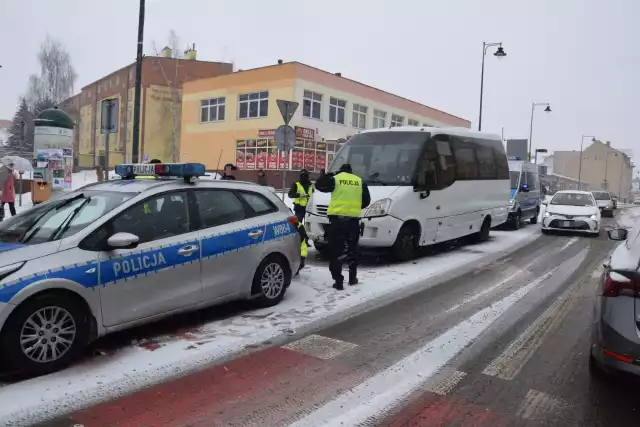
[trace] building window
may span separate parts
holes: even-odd
[[[353,104],[352,127],[359,129],[366,129],[367,113],[368,107],[357,104]]]
[[[382,128],[386,127],[386,119],[387,113],[379,110],[374,110],[373,117],[373,128]]]
[[[225,121],[225,97],[219,97],[203,100],[201,102],[201,117],[200,121],[204,123],[208,122]]]
[[[408,119],[408,126],[414,126],[418,127],[420,126],[420,122],[417,120],[412,119]]]
[[[400,127],[404,125],[404,117],[399,115],[393,114],[392,113],[391,123],[391,127]]]
[[[346,101],[331,97],[330,100],[329,117],[329,121],[335,123],[341,124],[345,124]]]
[[[268,117],[268,103],[269,91],[264,91],[262,92],[258,92],[243,94],[239,95],[238,112],[238,118],[242,119],[251,118]]]
[[[321,118],[322,99],[322,95],[320,94],[305,90],[303,97],[303,116],[320,120]]]

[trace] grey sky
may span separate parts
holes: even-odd
[[[183,44],[196,43],[199,60],[232,60],[242,69],[275,63],[277,59],[297,60],[383,89],[477,122],[482,41],[503,42],[508,56],[500,62],[488,53],[486,67],[483,130],[499,133],[503,125],[506,137],[527,137],[532,100],[552,103],[553,113],[547,114],[538,108],[534,122],[534,146],[555,149],[578,149],[581,131],[612,142],[613,147],[634,149],[637,160],[640,152],[636,129],[640,114],[640,54],[637,47],[640,39],[640,2],[636,0],[539,0],[534,2],[525,0],[325,0],[321,2],[286,0],[180,0],[147,0],[145,54],[153,54],[150,41],[154,40],[161,49],[171,28],[177,32]],[[64,0],[48,1],[0,0],[2,15],[0,69],[0,118],[12,118],[19,97],[25,90],[29,73],[37,72],[36,53],[47,32],[64,43],[70,52],[80,79],[76,89],[134,60],[138,1],[134,0]]]

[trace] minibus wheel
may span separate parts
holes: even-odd
[[[400,261],[407,261],[415,258],[418,254],[418,246],[420,237],[419,226],[415,223],[408,222],[403,225],[400,230],[392,249],[393,254],[396,259]]]

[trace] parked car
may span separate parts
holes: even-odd
[[[554,230],[560,230],[581,232],[599,236],[601,223],[601,216],[600,211],[593,196],[590,192],[573,190],[564,190],[556,193],[553,197],[550,202],[542,202],[546,207],[541,226],[542,232],[546,234]]]
[[[235,299],[251,299],[260,306],[272,306],[281,301],[300,262],[300,241],[296,229],[297,221],[285,204],[268,188],[240,181],[198,180],[204,173],[204,165],[198,164],[116,165],[116,173],[124,178],[86,186],[63,197],[41,204],[0,223],[0,358],[11,368],[37,374],[54,371],[67,364],[91,341],[103,335],[155,320],[182,311],[189,311]],[[135,179],[136,174],[153,176],[149,179]]]
[[[614,251],[604,265],[605,269],[600,279],[594,306],[594,317],[592,325],[590,357],[590,367],[593,373],[606,372],[616,372],[640,377],[640,274],[638,270],[640,263],[640,226],[630,231],[625,229],[613,229],[608,232],[610,239],[622,242]]]

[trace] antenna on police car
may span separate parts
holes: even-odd
[[[216,175],[220,176],[219,171],[219,166],[221,159],[223,151],[223,149],[221,149],[220,152],[219,158],[216,169]]]

